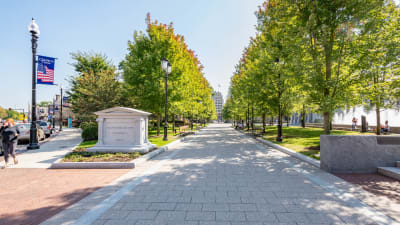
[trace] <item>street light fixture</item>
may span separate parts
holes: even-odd
[[[170,75],[171,69],[171,65],[168,60],[164,57],[161,61],[161,66],[163,70],[165,73],[165,113],[164,130],[164,135],[163,140],[166,141],[168,140],[167,134],[168,130],[168,126],[167,121],[168,123],[167,116],[167,102],[168,104],[167,96],[168,92],[167,87],[168,89],[167,82],[169,73]]]
[[[281,76],[279,72],[278,75],[278,132],[276,140],[278,142],[282,142],[282,121],[281,98]],[[279,58],[276,58],[275,61],[275,63],[279,64]]]
[[[40,147],[38,143],[37,136],[36,119],[37,121],[36,114],[36,57],[37,41],[39,37],[40,33],[39,27],[36,23],[34,19],[32,17],[32,20],[28,27],[28,29],[31,34],[32,40],[31,38],[32,48],[32,109],[30,133],[30,137],[29,144],[26,149],[39,149]]]

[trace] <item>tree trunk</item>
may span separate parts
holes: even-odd
[[[305,124],[305,118],[306,114],[305,109],[305,105],[303,104],[301,115],[301,125],[304,129],[306,125]]]
[[[325,112],[323,113],[324,119],[324,134],[329,135],[330,133],[330,114],[329,112]]]
[[[287,115],[287,127],[289,127],[290,119],[289,115],[288,117]]]
[[[172,130],[174,134],[176,133],[175,130],[175,116],[176,115],[172,114],[173,122],[172,126]]]
[[[379,135],[381,134],[381,129],[380,114],[380,109],[379,104],[376,104],[376,118],[377,120],[376,125],[377,123],[376,128],[376,134]]]
[[[251,119],[251,125],[253,131],[254,129],[254,106],[252,106]]]
[[[266,123],[266,113],[264,112],[262,116],[263,129],[262,133],[265,133]]]
[[[161,116],[159,113],[157,116],[157,136],[160,136],[160,126]]]
[[[326,82],[330,82],[331,80],[332,66],[332,55],[334,39],[334,33],[332,30],[331,32],[329,41],[325,47],[325,80]],[[330,113],[331,105],[325,105],[324,114],[324,134],[329,135],[330,133],[330,124],[331,120],[330,117]],[[325,87],[324,90],[324,94],[325,102],[330,102],[329,99],[331,94],[330,91],[329,87]],[[328,104],[327,103],[324,103],[324,104]],[[332,103],[328,103],[329,104],[331,104]]]
[[[246,120],[247,130],[250,130],[250,123],[249,125],[250,121],[250,107],[248,103],[247,105],[247,115]]]
[[[191,118],[190,116],[190,130],[193,131],[193,114]]]

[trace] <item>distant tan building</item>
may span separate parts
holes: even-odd
[[[222,93],[217,91],[213,93],[213,100],[216,108],[217,118],[218,121],[223,121],[222,114],[222,109],[224,104],[223,99]]]

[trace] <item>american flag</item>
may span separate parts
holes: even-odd
[[[47,57],[43,56],[39,56],[38,59],[37,78],[37,83],[40,84],[54,84],[54,58]]]
[[[47,84],[47,82],[52,83],[54,82],[54,70],[50,69],[46,66],[45,65],[45,70],[43,74],[43,71],[38,71],[37,74],[37,79],[41,79],[42,82],[46,82]]]

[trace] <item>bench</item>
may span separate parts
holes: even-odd
[[[187,131],[191,128],[187,125],[182,126],[178,127],[179,131],[179,135],[182,136],[188,135],[189,134],[193,132],[189,131]]]
[[[264,135],[262,134],[263,132],[263,127],[258,127],[256,126],[252,131],[252,135],[257,136],[258,137]]]

